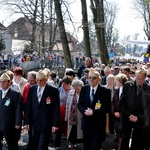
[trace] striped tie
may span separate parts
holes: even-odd
[[[140,85],[138,85],[137,88],[137,96],[138,96],[141,90],[142,86]]]
[[[41,93],[41,88],[38,88],[38,92],[37,95],[39,104],[40,103],[42,94]]]

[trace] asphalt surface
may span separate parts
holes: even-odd
[[[113,150],[117,149],[117,144],[118,143],[114,142],[115,136],[112,134],[108,134],[106,137],[106,139],[102,146],[102,150]],[[28,135],[26,131],[24,129],[21,135],[20,141],[18,142],[19,144],[19,150],[25,150],[26,147],[28,142]],[[64,138],[62,138],[61,146],[61,150],[69,150],[68,143],[66,139]],[[75,150],[83,150],[83,143],[80,143],[79,145],[78,143]],[[3,143],[3,150],[8,150],[7,145],[6,147],[5,143]],[[49,150],[56,150],[54,149],[53,149],[50,147],[49,146]]]

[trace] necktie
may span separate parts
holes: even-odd
[[[122,88],[119,88],[119,99],[120,99],[122,92]]]
[[[137,88],[137,94],[138,96],[141,89],[141,85],[138,85]]]
[[[92,89],[91,96],[91,102],[93,102],[94,94],[94,89]]]
[[[38,99],[39,104],[40,103],[41,97],[42,96],[41,92],[41,88],[39,88],[38,91],[37,95]]]
[[[3,99],[6,95],[6,92],[3,92],[2,97]]]

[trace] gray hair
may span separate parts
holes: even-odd
[[[71,86],[73,87],[78,86],[82,87],[84,85],[82,81],[80,80],[73,80]]]
[[[36,78],[36,76],[37,72],[35,71],[30,71],[29,73],[28,71],[27,78],[30,78],[28,77],[33,76],[35,80]]]

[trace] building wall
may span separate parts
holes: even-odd
[[[4,40],[6,49],[4,50],[8,51],[11,51],[12,43],[12,39],[10,34],[4,33],[2,35],[2,39]]]

